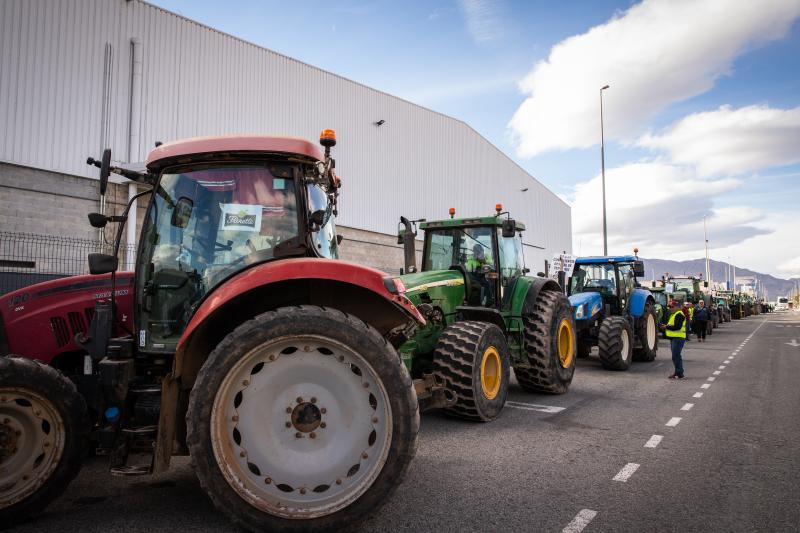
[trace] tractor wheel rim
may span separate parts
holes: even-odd
[[[649,350],[653,350],[655,346],[656,340],[656,327],[654,317],[650,314],[648,314],[647,319],[647,338],[646,340]]]
[[[229,484],[240,497],[256,508],[275,516],[297,519],[308,519],[328,515],[346,507],[359,498],[374,482],[386,461],[392,441],[392,416],[389,398],[382,382],[372,367],[363,357],[347,346],[324,336],[308,335],[272,339],[245,354],[226,376],[215,397],[211,418],[212,447],[218,466]]]
[[[480,369],[480,373],[482,393],[486,399],[493,400],[498,394],[501,387],[502,373],[502,364],[498,350],[493,346],[489,346],[483,353]]]
[[[574,356],[574,334],[573,329],[569,321],[563,318],[559,325],[558,334],[558,354],[560,363],[563,368],[568,368],[572,363]]]
[[[65,441],[65,428],[63,419],[53,403],[44,397],[32,391],[15,387],[2,387],[0,391],[0,509],[10,506],[34,494],[47,481],[58,466],[64,451]]]
[[[621,332],[621,357],[623,361],[627,360],[629,349],[630,341],[627,329],[626,331],[624,328]]]

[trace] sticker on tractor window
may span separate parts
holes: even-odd
[[[285,188],[285,181],[287,181],[283,178],[273,178],[273,190],[284,190]]]
[[[220,229],[224,231],[236,231],[257,232],[261,230],[262,205],[238,204],[222,204],[222,224]]]

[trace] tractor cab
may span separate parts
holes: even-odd
[[[588,257],[576,259],[574,270],[568,285],[568,296],[584,293],[598,293],[604,309],[608,309],[608,314],[620,314],[627,311],[631,296],[638,285],[636,279],[637,275],[641,276],[643,272],[643,263],[634,256],[616,256],[612,257]],[[588,299],[597,301],[597,297]]]
[[[455,270],[463,277],[465,288],[465,298],[464,305],[497,308],[503,307],[504,300],[510,297],[512,287],[521,276],[529,271],[525,268],[521,233],[526,226],[511,219],[504,219],[499,216],[503,206],[497,204],[498,216],[458,219],[453,218],[439,221],[421,222],[420,228],[425,230],[422,265],[422,272]]]

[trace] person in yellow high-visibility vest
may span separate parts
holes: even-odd
[[[665,331],[666,335],[670,340],[674,370],[673,374],[669,376],[669,379],[684,379],[684,371],[682,357],[682,352],[686,339],[687,334],[686,325],[686,316],[677,301],[671,300],[669,303],[669,319],[667,325],[661,325],[661,329]]]

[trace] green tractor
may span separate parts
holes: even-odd
[[[425,316],[428,323],[399,347],[399,353],[413,377],[422,409],[440,407],[448,414],[475,421],[488,421],[497,417],[505,405],[512,367],[520,387],[528,391],[557,394],[566,392],[572,380],[575,368],[576,340],[574,323],[569,302],[557,282],[543,277],[526,276],[521,234],[525,227],[508,216],[499,203],[493,216],[455,219],[455,209],[450,210],[451,218],[437,221],[410,221],[402,216],[398,241],[404,245],[405,259],[404,274],[394,280],[398,287]],[[416,267],[415,242],[417,223],[425,233],[421,270]]]
[[[702,300],[709,311],[710,320],[707,323],[706,335],[712,335],[714,330],[718,325],[718,321],[716,307],[716,303],[709,292],[702,290],[708,287],[708,282],[693,276],[672,276],[667,278],[668,282],[673,284],[675,293],[685,293],[685,301],[695,305]]]

